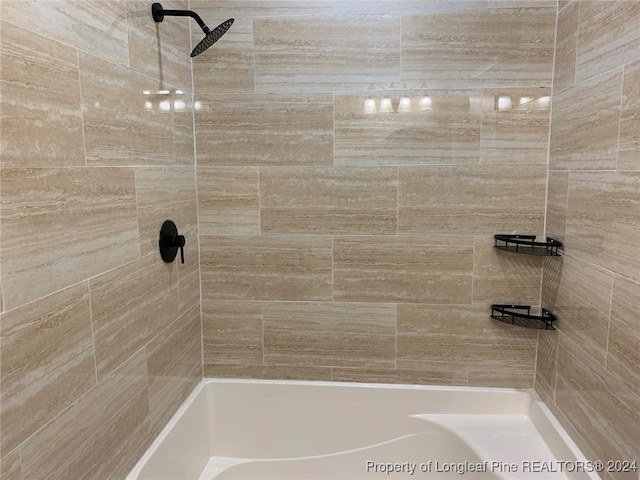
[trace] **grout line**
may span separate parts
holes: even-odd
[[[577,23],[575,37],[575,54],[574,65],[573,86],[578,84],[577,80],[578,64],[578,50],[580,34],[580,25],[581,15],[580,0],[576,0],[578,9],[577,14]],[[556,46],[557,44],[557,32],[556,34]],[[558,14],[559,17],[559,11]]]
[[[76,55],[78,67],[78,90],[80,98],[80,113],[82,132],[83,145],[84,165],[86,167],[88,167],[86,141],[85,126],[84,111],[85,113],[84,106],[82,90],[81,72],[80,65],[80,55],[79,50],[76,50]]]

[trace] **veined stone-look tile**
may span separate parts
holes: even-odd
[[[573,86],[554,95],[550,143],[550,168],[554,170],[611,170],[616,168],[616,160],[620,111],[622,74],[622,69],[620,68]]]
[[[483,101],[482,130],[480,149],[480,163],[523,164],[547,164],[550,110],[550,88],[508,89],[483,90]]]
[[[511,388],[526,389],[530,389],[534,387],[534,382],[535,376],[533,372],[521,373],[517,372],[499,373],[488,372],[484,370],[482,371],[470,371],[468,374],[468,382],[469,386],[480,387]]]
[[[243,378],[266,379],[291,380],[300,380],[331,381],[331,367],[319,367],[287,365],[271,365],[267,366],[259,365],[243,365],[205,364],[204,369],[205,377],[224,378]]]
[[[161,226],[165,220],[172,220],[176,225],[180,234],[185,236],[185,262],[190,264],[197,263],[198,255],[197,205],[195,171],[195,167],[179,167],[140,167],[135,169],[138,221],[140,229],[140,249],[142,255],[158,252],[158,239]],[[178,251],[178,262],[180,256]]]
[[[640,285],[618,276],[614,277],[611,313],[611,326],[609,332],[606,369],[611,372],[623,383],[637,394],[640,394],[640,348],[640,320],[638,316],[638,305],[640,305]]]
[[[186,90],[177,90],[173,89],[171,93],[172,97],[173,111],[173,135],[175,155],[175,164],[185,166],[195,166],[194,113],[193,94]]]
[[[4,20],[54,40],[122,65],[129,66],[127,30],[127,18],[124,0],[107,0],[98,2],[79,0],[3,0],[0,7],[3,11],[2,16]]]
[[[448,164],[477,164],[479,159],[481,120],[480,110],[481,92],[472,90],[420,91],[384,90],[347,94],[338,93],[335,97],[335,163],[345,165]],[[394,112],[385,112],[384,98],[390,99]],[[411,104],[400,105],[401,97],[405,103],[407,97]]]
[[[558,318],[556,327],[583,349],[604,367],[607,345],[607,337],[609,329],[609,315],[613,278],[612,274],[569,255],[564,255],[562,259],[550,258],[545,262],[542,305],[552,311]]]
[[[536,359],[535,380],[535,384],[536,390],[541,389],[549,395],[551,399],[555,398],[556,369],[557,365],[558,331],[545,331],[541,330],[538,334],[538,342]]]
[[[152,437],[159,433],[180,405],[202,377],[201,323],[199,306],[197,305],[174,322],[147,345],[147,366],[149,378],[149,397]]]
[[[307,303],[299,302],[293,303],[265,302],[263,306],[264,324],[264,356],[265,364],[394,368],[395,360],[396,306],[392,304],[338,303]]]
[[[502,304],[519,304],[538,305],[540,300],[540,291],[542,275],[542,257],[530,255],[518,255],[508,252],[501,251],[494,248],[494,241],[492,236],[481,236],[475,238],[474,247],[473,290],[473,303],[488,305],[495,303]]]
[[[133,466],[152,440],[149,434],[149,405],[147,385],[146,355],[141,349],[136,355],[111,374],[28,440],[20,449],[23,477],[33,480],[59,478],[123,478]]]
[[[562,0],[558,0],[558,11],[561,11],[571,4],[575,1],[576,1],[577,4],[577,0]]]
[[[409,305],[398,304],[397,367],[403,369],[421,369],[450,370],[470,372],[519,373],[534,373],[537,339],[535,330],[518,328],[498,322],[490,318],[490,310],[488,306]],[[474,374],[469,373],[470,380]]]
[[[556,403],[571,422],[578,432],[587,442],[599,459],[605,462],[609,460],[635,460],[640,458],[640,407],[638,397],[613,378],[611,374],[602,367],[564,335],[560,334],[558,349],[558,361]],[[638,473],[633,473],[628,479],[634,478]],[[617,476],[613,478],[626,478]]]
[[[198,210],[200,235],[260,235],[260,194],[259,171],[258,167],[198,167],[197,172]]]
[[[251,19],[235,18],[233,25],[214,46],[192,59],[193,69],[194,89],[197,94],[216,93],[254,93],[254,57],[253,24]],[[203,9],[194,6],[195,2],[191,1],[192,8],[199,13],[212,29],[228,17],[214,15],[214,3],[209,1],[196,3],[203,3]],[[191,45],[193,49],[205,36],[199,27],[193,27],[191,34]],[[230,15],[232,17],[237,17],[237,12]],[[211,20],[204,18],[205,13]]]
[[[401,20],[399,15],[389,14],[342,14],[299,17],[254,18],[255,68],[256,91],[261,93],[288,92],[316,92],[362,90],[372,83],[386,83],[400,80],[400,38]]]
[[[272,165],[320,165],[333,163],[333,96],[329,94],[297,95],[269,95],[238,94],[234,95],[196,95],[196,104],[200,103],[200,110],[196,110],[196,139],[198,166],[249,166]]]
[[[575,1],[558,13],[557,28],[557,35],[555,55],[554,82],[554,91],[558,92],[576,83],[576,53],[578,34],[580,2]]]
[[[568,202],[568,193],[569,171],[558,171],[550,170],[548,173],[548,182],[546,220],[546,235],[554,239],[564,243],[566,234],[566,229]]]
[[[349,302],[393,302],[451,304],[460,304],[471,303],[473,257],[473,247],[469,239],[459,238],[445,239],[426,236],[355,236],[351,237],[334,237],[333,279],[334,291],[334,300]]]
[[[205,290],[202,305],[203,343],[204,365],[263,365],[262,302],[221,302],[208,299],[210,293]]]
[[[557,4],[557,0],[487,0],[487,8],[502,8],[543,7],[553,7],[555,8]]]
[[[568,252],[609,270],[636,280],[640,280],[640,258],[637,254],[640,243],[640,172],[623,173],[609,172],[571,172],[569,179],[569,198],[566,240]]]
[[[0,49],[0,129],[2,133],[2,156],[1,161],[3,166],[65,166],[85,164],[83,141],[79,75],[77,52],[73,49],[12,25],[5,22],[2,29],[2,41]]]
[[[1,169],[1,183],[3,202],[1,218],[2,278],[5,309],[10,309],[136,259],[139,253],[138,228],[133,170],[120,168],[104,168],[96,169],[76,167],[56,169]]]
[[[480,10],[486,8],[487,0],[458,0],[454,1],[446,0],[431,0],[427,1],[421,0],[340,0],[335,2],[335,7],[336,13],[389,13],[393,12],[406,13],[412,13],[421,12],[428,13],[446,10]]]
[[[76,399],[96,384],[88,288],[85,282],[13,310],[3,313],[1,335],[1,372],[2,390],[0,398],[2,410],[1,418],[2,426],[1,439],[3,452],[9,452],[61,412]]]
[[[193,307],[200,304],[200,273],[199,250],[196,243],[194,246],[195,250],[190,255],[189,263],[185,260],[185,264],[182,264],[178,254],[176,263],[178,275],[178,299],[179,315],[183,315]],[[197,230],[194,235],[195,242],[199,241],[198,240]]]
[[[398,169],[393,167],[330,167],[266,167],[260,169],[260,215],[262,233],[355,234],[397,234],[397,205]]]
[[[331,301],[332,281],[331,269],[332,261],[332,251],[331,238],[324,236],[202,236],[200,240],[201,244],[202,291],[209,292],[208,298],[212,300],[252,300]]]
[[[0,477],[3,480],[22,480],[21,466],[20,461],[19,454],[19,450],[16,448],[11,452],[7,454],[1,459],[0,464]]]
[[[355,368],[332,368],[332,380],[338,382],[384,383],[385,384],[406,384],[429,385],[456,385],[467,386],[467,372],[442,371],[430,370],[409,370],[387,369]]]
[[[577,49],[576,74],[577,81],[581,81],[612,69],[639,58],[640,40],[640,3],[635,1],[619,0],[610,1],[606,0],[588,0],[580,2],[580,19]]]
[[[177,280],[176,269],[171,265],[165,264],[158,254],[150,254],[129,264],[103,274],[90,280],[92,316],[96,355],[96,365],[99,380],[119,366],[165,328],[178,318],[178,295],[176,285]]]
[[[402,16],[402,49],[401,76],[403,81],[423,81],[430,88],[454,88],[514,86],[551,86],[555,27],[555,8],[504,8],[480,10],[468,12],[440,12]]]
[[[174,152],[170,89],[158,89],[157,81],[128,68],[115,65],[93,56],[80,52],[80,72],[87,164],[91,166],[120,166],[174,164]]]
[[[541,232],[543,228],[546,170],[546,165],[487,165],[470,166],[428,166],[400,167],[399,202],[399,233],[445,234],[452,232],[462,235],[473,235],[518,232]]]
[[[640,170],[640,122],[640,61],[639,61],[624,67],[619,139],[618,150],[618,158],[617,171],[632,170]]]
[[[164,86],[168,84],[180,89],[192,90],[190,51],[190,24],[192,20],[188,17],[168,17],[161,23],[157,23],[151,19],[151,3],[147,0],[126,0],[129,56],[131,69],[152,77],[157,85]],[[164,9],[188,10],[188,0],[165,0],[161,3]],[[194,22],[194,29],[200,30]]]
[[[217,0],[213,3],[209,0],[190,0],[190,7],[199,13],[206,22],[216,23],[210,19],[218,18],[222,21],[230,16],[241,19],[258,17],[295,16],[314,16],[328,14],[332,14],[334,10],[334,0],[306,0],[302,2],[298,0],[271,0],[267,2],[263,0]]]

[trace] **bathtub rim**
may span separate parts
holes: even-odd
[[[195,400],[209,384],[253,384],[303,386],[371,389],[380,388],[392,390],[444,391],[490,393],[524,394],[529,397],[527,417],[547,442],[550,428],[552,434],[557,435],[562,443],[561,447],[566,447],[576,461],[588,462],[587,458],[578,445],[533,388],[524,389],[504,387],[484,387],[466,386],[397,384],[345,382],[297,380],[280,380],[236,378],[215,378],[203,377],[181,404],[126,477],[125,480],[138,480],[139,475],[144,467],[184,414],[191,406]],[[584,472],[585,478],[600,480],[599,474],[593,472]]]

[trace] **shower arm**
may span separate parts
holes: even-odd
[[[152,6],[152,14],[154,21],[158,22],[162,22],[165,16],[180,16],[184,17],[188,16],[194,19],[198,24],[201,28],[205,34],[211,31],[198,14],[192,11],[188,10],[171,10],[165,9],[158,3],[154,3]]]

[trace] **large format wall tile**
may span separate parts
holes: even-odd
[[[288,365],[271,365],[267,366],[259,365],[224,365],[210,364],[204,366],[204,374],[206,377],[225,378],[244,378],[282,380],[299,380],[322,381],[331,381],[331,367],[319,367]]]
[[[481,234],[539,232],[543,231],[546,165],[481,165],[477,166],[428,166],[400,168],[399,200],[399,216],[398,221],[400,233],[432,233]]]
[[[258,167],[198,167],[197,172],[197,183],[199,226],[201,235],[260,235],[260,194],[259,171]]]
[[[566,238],[567,251],[584,259],[616,273],[638,280],[640,276],[640,258],[637,254],[640,243],[640,172],[625,173],[607,172],[571,172],[569,180],[569,196]]]
[[[260,175],[260,200],[261,228],[263,233],[280,233],[351,234],[397,234],[397,200],[398,168],[306,167],[272,168],[261,168]]]
[[[291,303],[265,302],[264,307],[264,354],[265,364],[285,364],[321,366],[371,367],[395,367],[396,306],[392,304],[334,303]]]
[[[598,459],[603,461],[614,460],[634,460],[640,458],[640,398],[629,391],[571,341],[561,334],[559,338],[556,403],[583,438],[587,439]],[[630,480],[636,477],[636,472],[629,476],[613,476],[621,479],[625,478]]]
[[[628,170],[640,170],[640,136],[638,132],[640,131],[640,60],[630,65],[625,66],[624,71],[619,135],[617,168],[619,171]]]
[[[125,0],[127,11],[128,43],[130,64],[131,68],[154,79],[155,85],[165,89],[167,84],[182,89],[192,90],[191,64],[190,57],[190,24],[192,20],[188,17],[168,17],[161,23],[154,22],[151,18],[151,2],[147,0]],[[188,0],[162,0],[163,9],[188,9]],[[194,29],[200,30],[194,22]]]
[[[162,225],[165,220],[174,220],[180,234],[185,236],[185,262],[192,264],[198,263],[198,240],[197,207],[195,168],[191,167],[160,167],[150,168],[140,167],[135,169],[136,201],[140,234],[140,253],[144,255],[158,251],[158,236]]]
[[[541,389],[547,393],[552,399],[555,399],[557,357],[558,335],[557,331],[540,331],[538,335],[538,342],[536,359],[535,380],[535,385],[536,389]]]
[[[467,385],[467,372],[444,371],[428,370],[418,370],[355,368],[332,368],[332,380],[338,382],[384,383],[387,384],[407,384],[430,385]]]
[[[553,101],[553,114],[550,141],[550,155],[549,164],[551,169],[586,170],[610,170],[616,168],[616,159],[621,96],[622,69],[617,69],[569,88],[555,95]]]
[[[0,340],[2,344],[1,359],[1,370],[2,392],[0,398],[2,411],[1,418],[2,425],[1,438],[3,452],[9,452],[61,412],[78,397],[96,384],[88,285],[83,283],[3,314]]]
[[[637,309],[640,304],[640,284],[632,282],[617,275],[614,280],[607,354],[607,370],[611,371],[618,379],[637,394],[640,395],[640,348],[640,322]]]
[[[3,11],[2,17],[6,21],[44,36],[122,65],[129,65],[127,30],[127,18],[124,0],[107,0],[98,2],[77,0],[3,0],[0,7]]]
[[[494,303],[503,304],[521,304],[536,305],[540,297],[542,266],[541,257],[526,255],[517,255],[495,249],[493,238],[489,236],[475,237],[474,248],[473,289],[473,302],[489,305]]]
[[[313,16],[333,13],[335,0],[306,0],[302,3],[298,0],[271,0],[267,2],[263,0],[217,0],[213,3],[209,0],[190,0],[190,5],[193,10],[198,11],[206,22],[215,23],[214,19],[224,20],[229,17],[243,18],[286,16]]]
[[[526,389],[531,389],[534,385],[535,376],[533,372],[527,371],[523,373],[519,372],[503,372],[481,371],[474,371],[468,373],[468,386],[473,387],[513,388]]]
[[[527,89],[517,89],[483,90],[483,106],[480,154],[480,163],[523,164],[547,164],[549,129],[549,116],[550,90],[546,88],[529,88]],[[511,101],[511,107],[501,107],[500,101],[506,102]]]
[[[158,92],[157,81],[128,68],[115,65],[93,56],[80,53],[80,74],[82,95],[86,157],[88,166],[111,166],[174,164],[174,151],[170,93],[169,89]],[[146,108],[146,102],[157,103],[157,108]]]
[[[640,4],[634,1],[620,0],[607,1],[599,0],[583,0],[579,1],[580,17],[579,31],[577,47],[576,72],[577,81],[581,81],[612,69],[629,62],[640,58],[640,31],[637,27],[640,23]]]
[[[194,122],[194,108],[193,95],[190,91],[172,90],[173,114],[173,133],[175,160],[176,165],[195,166],[195,146],[194,133],[195,129]]]
[[[301,95],[258,95],[248,94],[226,95],[196,95],[197,101],[201,103],[201,109],[196,112],[196,141],[198,166],[318,165],[333,164],[333,97],[329,94]]]
[[[94,169],[79,167],[59,169],[2,169],[1,176],[3,206],[1,214],[2,279],[5,309],[12,308],[135,259],[139,252],[134,180],[133,171],[129,169],[113,168]]]
[[[208,298],[214,300],[315,300],[322,301],[331,300],[332,277],[331,273],[332,257],[331,237],[315,236],[202,236],[201,241],[202,289],[208,293]]]
[[[221,302],[209,300],[210,292],[204,290],[202,304],[203,358],[205,366],[218,364],[231,365],[262,365],[263,359],[262,302]]]
[[[488,306],[406,305],[400,304],[398,310],[397,368],[465,371],[470,373],[534,373],[537,336],[535,330],[519,329],[491,320]]]
[[[3,480],[22,480],[21,463],[20,465],[19,450],[15,449],[10,453],[6,454],[0,461],[0,477]]]
[[[334,285],[334,301],[431,303],[438,304],[458,304],[471,303],[473,256],[473,247],[470,241],[463,239],[443,239],[418,236],[353,236],[353,237],[334,237],[333,279]]]
[[[554,83],[554,90],[558,92],[574,84],[576,75],[576,53],[578,33],[580,2],[576,1],[558,13],[557,26],[557,34],[555,52]]]
[[[553,61],[553,47],[555,27],[555,8],[523,8],[519,9],[489,9],[470,12],[436,12],[429,14],[405,15],[402,20],[402,48],[401,75],[403,81],[421,81],[431,88],[456,88],[514,86],[550,86]]]
[[[210,48],[193,59],[193,78],[195,92],[200,94],[207,93],[215,94],[226,93],[254,93],[254,59],[253,22],[249,19],[235,18],[233,25],[221,39],[216,43],[214,48]],[[211,13],[211,21],[204,17],[205,13],[209,13],[213,8],[213,2],[207,2],[201,9],[194,6],[195,2],[191,0],[191,5],[203,18],[205,22],[212,21],[209,25],[212,28],[226,18],[216,17]],[[191,44],[193,48],[202,40],[204,35],[200,29],[193,27],[191,34]],[[237,12],[230,17],[237,17]]]
[[[58,478],[62,479],[79,478],[124,478],[152,440],[149,434],[149,403],[145,353],[142,349],[135,356],[106,378],[87,394],[80,398],[64,412],[29,439],[20,449],[23,476],[33,480]]]
[[[149,377],[149,392],[150,418],[152,437],[158,434],[198,382],[202,376],[202,353],[200,311],[198,304],[168,326],[162,333],[152,340],[146,348],[147,354],[147,369]]]
[[[130,357],[178,317],[178,296],[176,286],[176,270],[170,265],[164,264],[158,254],[151,254],[124,266],[103,274],[90,280],[92,316],[96,355],[97,378],[101,379]]]
[[[547,189],[547,199],[546,222],[545,228],[547,236],[564,243],[566,234],[567,211],[568,205],[568,195],[569,171],[557,171],[551,170],[548,172]]]
[[[360,90],[366,88],[375,77],[375,83],[386,83],[400,80],[400,17],[396,15],[371,14],[367,15],[346,14],[342,15],[276,18],[254,18],[255,68],[256,91],[264,93],[271,92],[306,92]]]
[[[385,90],[350,94],[338,93],[335,97],[335,164],[352,165],[444,164],[467,164],[478,163],[479,157],[481,122],[480,110],[481,92],[472,90],[420,91]],[[400,96],[411,98],[411,112],[378,112],[383,98],[391,99],[393,108],[399,110]],[[371,112],[367,106],[372,100],[375,104],[375,112]]]
[[[573,257],[568,254],[561,258],[548,258],[545,263],[543,287],[543,306],[557,315],[558,319],[556,325],[567,337],[581,346],[597,361],[604,366],[607,346],[607,337],[609,329],[609,315],[613,277],[611,273]]]
[[[76,50],[9,24],[4,24],[2,31],[2,46],[0,50],[0,92],[2,100],[0,104],[0,129],[2,133],[2,156],[1,161],[3,166],[61,166],[85,164],[80,103],[78,60]]]
[[[486,8],[487,4],[487,0],[458,0],[454,1],[446,0],[431,0],[427,1],[421,0],[341,0],[335,2],[335,9],[337,13],[388,13],[392,12],[405,13],[413,13],[418,12],[431,13],[446,10],[473,10]],[[501,5],[505,0],[498,0]]]

